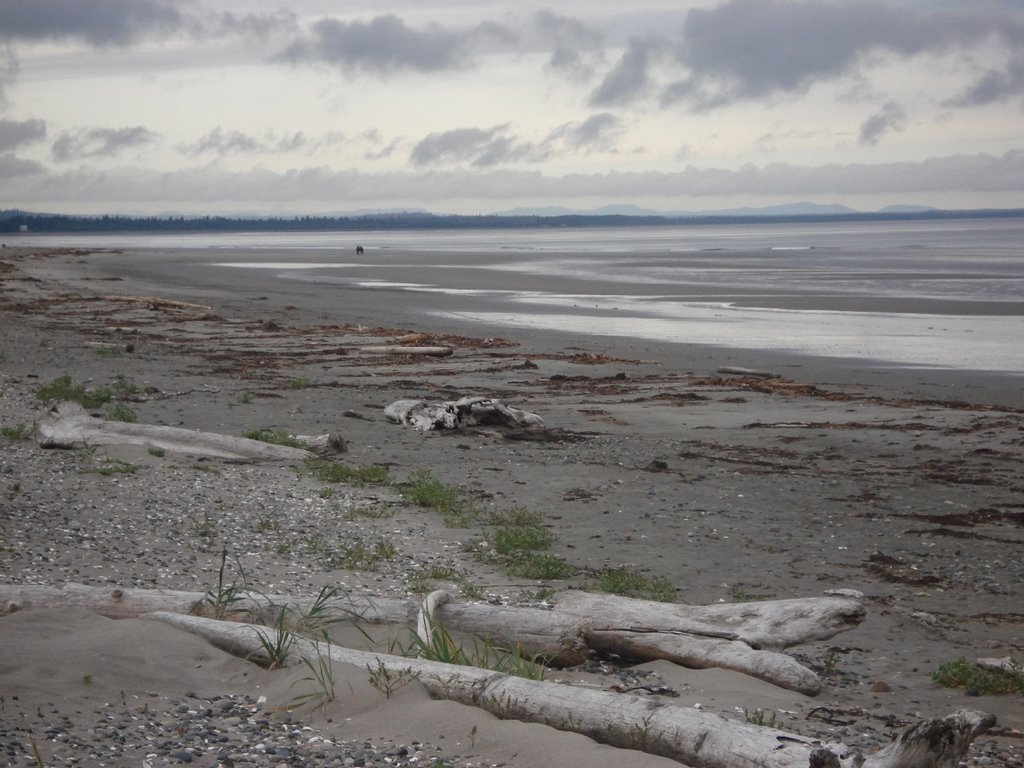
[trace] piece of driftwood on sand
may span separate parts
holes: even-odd
[[[504,404],[498,400],[482,396],[468,396],[458,400],[430,403],[420,400],[402,399],[385,406],[384,415],[390,422],[412,426],[419,431],[449,430],[467,427],[488,425],[513,428],[535,428],[544,426],[543,419],[537,414]]]
[[[92,416],[76,403],[64,402],[58,404],[52,412],[35,423],[35,435],[43,448],[74,448],[103,445],[135,445],[157,448],[174,452],[234,460],[281,461],[300,461],[311,457],[313,453],[324,454],[344,451],[344,442],[338,435],[294,436],[309,449],[273,444],[248,438],[167,426],[110,421]]]
[[[830,637],[854,626],[864,618],[862,603],[853,598],[823,597],[704,606],[657,603],[607,595],[568,591],[555,596],[554,610],[447,601],[437,607],[437,619],[450,630],[487,639],[497,645],[515,644],[524,656],[543,656],[551,666],[571,666],[585,661],[590,650],[615,653],[642,661],[665,659],[692,668],[719,667],[746,674],[810,696],[821,691],[821,681],[815,673],[778,649]],[[154,611],[190,613],[207,600],[205,593],[163,590],[121,589],[68,584],[59,587],[38,585],[0,585],[0,614],[22,609],[80,606],[112,618],[130,618]],[[327,609],[370,623],[414,626],[420,606],[413,600],[336,596]],[[308,612],[315,599],[245,592],[238,594],[230,607],[237,613],[273,623],[282,607],[296,616]]]
[[[925,721],[908,729],[884,750],[866,756],[839,744],[825,745],[798,734],[726,719],[714,714],[627,693],[614,693],[510,676],[490,670],[313,643],[303,638],[295,638],[290,650],[316,665],[327,655],[334,662],[416,676],[432,695],[483,709],[500,718],[545,724],[557,729],[580,733],[612,746],[635,749],[671,758],[696,768],[957,768],[972,740],[995,724],[995,716],[964,709],[943,719]],[[226,651],[254,660],[264,656],[265,628],[167,612],[148,614],[145,618],[166,623],[202,637]]]

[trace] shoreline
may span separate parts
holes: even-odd
[[[165,284],[127,268],[124,255],[62,252],[32,261],[5,248],[0,300],[4,323],[0,424],[25,424],[41,415],[36,388],[62,374],[103,386],[118,376],[157,392],[130,404],[141,421],[237,434],[256,427],[313,435],[339,429],[350,446],[345,463],[385,466],[396,481],[425,468],[489,509],[521,507],[540,513],[556,541],[550,550],[579,570],[566,582],[514,578],[474,559],[471,544],[486,530],[447,528],[437,516],[405,505],[389,488],[341,489],[325,499],[321,484],[287,466],[212,465],[103,448],[91,457],[8,440],[1,464],[9,477],[3,533],[13,549],[1,561],[0,579],[21,583],[72,582],[209,589],[221,547],[230,542],[260,589],[307,594],[328,583],[371,595],[408,595],[409,574],[434,563],[454,562],[485,595],[511,603],[548,587],[587,586],[602,569],[624,567],[671,581],[681,602],[708,603],[763,596],[783,599],[851,587],[866,594],[870,618],[859,628],[794,653],[817,668],[834,655],[839,660],[823,695],[814,700],[714,670],[694,671],[649,664],[688,702],[733,716],[742,708],[776,712],[784,727],[868,745],[884,744],[892,730],[878,718],[935,717],[965,706],[998,713],[1002,735],[980,739],[968,765],[1015,765],[1023,745],[1020,696],[972,696],[930,682],[936,665],[961,657],[1019,655],[1020,601],[1023,591],[1020,437],[1024,416],[1009,383],[965,373],[876,370],[821,361],[535,332],[491,335],[478,325],[426,321],[404,295],[346,294],[337,305],[313,302],[301,285],[244,285],[234,294],[181,271]],[[563,441],[529,444],[483,430],[457,434],[421,433],[385,422],[382,407],[405,396],[434,401],[480,392],[540,414]],[[421,331],[429,341],[454,345],[454,355],[442,359],[374,358],[339,351],[357,337],[386,338],[395,332]],[[375,570],[325,567],[323,550],[310,546],[319,531],[327,542],[388,537],[398,555]],[[573,757],[576,740],[545,732],[532,755],[551,748],[572,765],[619,764],[615,755]],[[382,734],[408,736],[387,706],[376,706],[356,724],[316,722],[344,734],[370,723]],[[533,765],[524,743],[466,747],[459,748],[498,763]],[[396,712],[418,723],[418,739],[437,745],[438,729],[411,714],[425,702],[415,697]],[[102,296],[152,296],[211,307],[180,311]],[[106,457],[138,465],[132,474],[107,476],[86,470]],[[721,366],[777,369],[782,379],[720,374]],[[18,678],[23,702],[46,701],[29,674]],[[843,726],[815,720],[812,711],[823,706],[843,713]],[[358,516],[356,509],[387,507],[381,519]],[[636,755],[637,765],[661,765],[660,759]]]
[[[601,349],[611,356],[653,360],[667,370],[711,374],[720,366],[736,366],[778,371],[817,382],[878,389],[890,396],[912,393],[923,398],[962,400],[994,405],[1017,406],[1024,404],[1019,392],[1024,372],[951,368],[896,363],[864,357],[822,356],[791,351],[721,346],[708,343],[649,339],[490,324],[460,318],[450,310],[455,299],[469,312],[495,310],[495,301],[464,295],[333,285],[326,292],[321,285],[269,277],[262,269],[214,268],[209,265],[216,251],[183,249],[171,251],[139,249],[123,253],[118,251],[95,254],[92,258],[94,274],[87,282],[124,282],[141,292],[172,298],[179,290],[247,312],[258,306],[303,323],[346,322],[374,327],[402,327],[463,336],[493,335],[514,336],[525,348],[556,352],[573,347]],[[432,253],[415,254],[403,251],[385,254],[383,263],[370,265],[355,274],[378,275],[399,265],[408,270],[409,282],[429,282],[433,272],[405,264],[411,258],[431,260]],[[232,249],[232,261],[273,262],[289,251]],[[520,291],[537,287],[540,277],[504,272],[501,279],[511,279]],[[872,311],[894,311],[900,308],[896,299],[865,299]],[[484,270],[467,284],[473,290],[486,290],[491,273]],[[964,312],[984,314],[990,304],[970,301],[957,307]],[[305,258],[349,258],[347,253],[309,251]],[[782,307],[799,308],[803,299],[792,297],[774,303]],[[474,254],[450,254],[445,257],[471,264]],[[190,273],[200,265],[204,268],[201,276]],[[49,267],[44,267],[43,279],[51,277]],[[97,291],[100,285],[82,286]]]

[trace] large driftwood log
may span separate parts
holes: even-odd
[[[75,403],[65,402],[58,405],[55,413],[38,420],[35,425],[36,436],[43,448],[74,448],[101,445],[135,445],[153,447],[175,452],[235,460],[300,461],[310,457],[313,450],[320,453],[344,450],[344,441],[332,434],[302,438],[309,444],[311,450],[273,444],[246,438],[174,427],[110,421],[93,417]]]
[[[787,655],[777,652],[792,645],[831,637],[860,623],[866,614],[859,600],[847,597],[822,597],[703,606],[669,604],[569,590],[555,597],[556,611],[576,616],[587,623],[587,638],[593,650],[617,653],[641,660],[666,659],[691,668],[719,667],[741,672],[789,689],[813,696],[821,691],[821,681],[815,673]]]
[[[814,696],[822,687],[817,675],[786,654],[752,647],[739,638],[756,638],[761,644],[778,649],[809,640],[824,639],[856,624],[864,616],[861,604],[850,598],[814,598],[707,606],[674,605],[572,591],[558,596],[555,611],[450,601],[437,607],[437,620],[451,630],[488,639],[499,646],[514,640],[524,655],[543,655],[551,666],[572,666],[585,660],[590,649],[646,660],[665,659],[694,668],[721,667],[744,673],[791,690]],[[116,589],[70,584],[60,587],[28,585],[0,585],[0,614],[26,608],[83,607],[113,618],[135,617],[151,611],[190,612],[205,599],[204,593],[161,590]],[[414,601],[338,596],[329,607],[333,612],[353,615],[366,622],[415,626],[418,606]],[[239,613],[273,623],[282,606],[299,616],[308,610],[314,599],[247,593],[231,606]],[[773,641],[769,633],[774,629],[781,637]]]
[[[680,632],[703,637],[740,641],[755,649],[779,651],[796,644],[829,638],[840,632],[856,627],[865,618],[865,608],[857,598],[831,596],[708,605],[700,606],[662,603],[574,590],[560,593],[554,599],[556,610],[587,618],[592,628],[604,631],[628,630],[642,633]]]
[[[674,759],[696,768],[956,768],[973,739],[996,723],[994,717],[981,712],[961,711],[941,720],[932,720],[912,727],[888,747],[875,755],[863,756],[840,745],[823,745],[798,734],[742,723],[690,708],[640,697],[513,677],[487,670],[336,647],[325,648],[297,637],[291,649],[315,664],[320,654],[328,653],[333,661],[372,668],[383,667],[394,673],[414,673],[432,695],[484,709],[500,718],[542,723],[558,729],[577,732],[613,746],[640,750]],[[171,613],[158,613],[147,616],[200,636],[227,651],[250,659],[263,656],[260,628]]]
[[[436,616],[446,628],[492,641],[495,645],[502,646],[511,638],[525,656],[541,655],[553,666],[572,666],[587,660],[588,650],[583,626],[577,618],[544,610],[480,604],[450,602],[438,608]],[[37,585],[0,585],[0,616],[21,610],[81,607],[114,619],[134,618],[155,611],[183,613],[208,612],[207,594],[189,591],[110,588],[66,583],[60,587]],[[379,598],[365,598],[339,595],[330,599],[325,609],[333,616],[350,616],[364,623],[416,626],[420,606],[416,601]],[[306,615],[316,598],[296,598],[292,596],[242,592],[230,606],[232,617],[274,624],[282,607],[293,616]]]

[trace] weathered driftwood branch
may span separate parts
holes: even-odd
[[[454,352],[453,347],[441,346],[411,346],[396,344],[394,345],[361,345],[349,348],[349,351],[366,354],[415,355],[433,357],[442,357],[451,356]]]
[[[662,603],[574,590],[560,593],[553,598],[558,611],[587,618],[592,628],[611,631],[621,627],[640,632],[679,632],[706,637],[740,641],[756,649],[777,651],[797,644],[828,638],[859,625],[865,617],[865,608],[857,598],[830,596],[707,605],[700,606]]]
[[[72,448],[101,445],[140,445],[188,454],[238,460],[299,461],[310,457],[310,450],[267,443],[247,438],[166,426],[109,421],[91,416],[76,403],[63,402],[57,406],[56,413],[38,420],[35,425],[36,436],[43,448]],[[320,453],[344,450],[344,441],[335,434],[301,438],[312,450]]]
[[[334,661],[372,668],[382,667],[394,673],[414,673],[433,696],[485,709],[498,717],[545,724],[560,730],[573,731],[614,746],[640,750],[674,759],[694,768],[897,768],[956,768],[973,739],[996,722],[992,715],[964,710],[941,720],[933,720],[913,726],[882,752],[865,757],[839,745],[824,745],[798,734],[732,721],[717,715],[634,695],[600,691],[514,677],[487,670],[330,646],[326,648],[296,637],[292,649],[315,664],[320,654],[329,654]],[[263,644],[257,627],[171,613],[154,613],[145,618],[161,621],[202,637],[232,653],[251,658],[262,657]]]
[[[439,607],[434,616],[448,629],[486,639],[501,647],[512,637],[525,656],[541,655],[553,666],[573,666],[587,660],[588,648],[581,623],[577,618],[544,610],[469,603],[450,602]],[[121,589],[67,583],[60,587],[37,585],[0,585],[0,615],[23,610],[81,607],[114,619],[134,618],[155,611],[185,613],[203,612],[207,594],[198,592],[169,590]],[[333,616],[348,616],[369,624],[392,624],[415,627],[420,604],[412,600],[364,598],[338,595],[325,607]],[[295,616],[305,615],[315,599],[242,592],[230,606],[231,616],[274,624],[282,607]]]
[[[179,309],[195,309],[208,311],[212,311],[212,307],[194,303],[172,300],[151,296],[109,295],[100,297],[102,300],[115,302],[138,303],[145,304],[152,308]]]
[[[816,674],[785,654],[750,646],[745,637],[769,648],[781,648],[811,640],[824,639],[855,625],[863,616],[863,606],[852,598],[814,598],[707,606],[683,606],[572,591],[558,595],[555,611],[449,601],[437,606],[435,617],[448,629],[488,639],[500,646],[512,639],[526,656],[543,655],[551,666],[572,666],[585,660],[590,649],[644,660],[665,659],[694,668],[721,667],[744,673],[791,690],[814,696],[822,686]],[[25,585],[0,586],[0,614],[23,608],[80,606],[114,618],[134,617],[152,611],[190,612],[205,599],[203,593],[160,590],[117,589],[70,584],[60,587]],[[411,600],[371,599],[344,596],[335,598],[330,608],[369,623],[416,625],[418,604]],[[247,593],[231,607],[237,611],[272,623],[282,606],[301,616],[314,601],[287,596]]]

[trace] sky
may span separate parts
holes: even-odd
[[[522,0],[0,0],[0,208],[79,214],[314,215],[415,208],[440,213],[492,213],[521,207],[560,206],[583,210],[624,203],[664,211],[699,211],[808,201],[871,210],[890,205],[915,204],[954,208],[1024,208],[1024,1],[1008,0],[576,0],[541,3]]]

